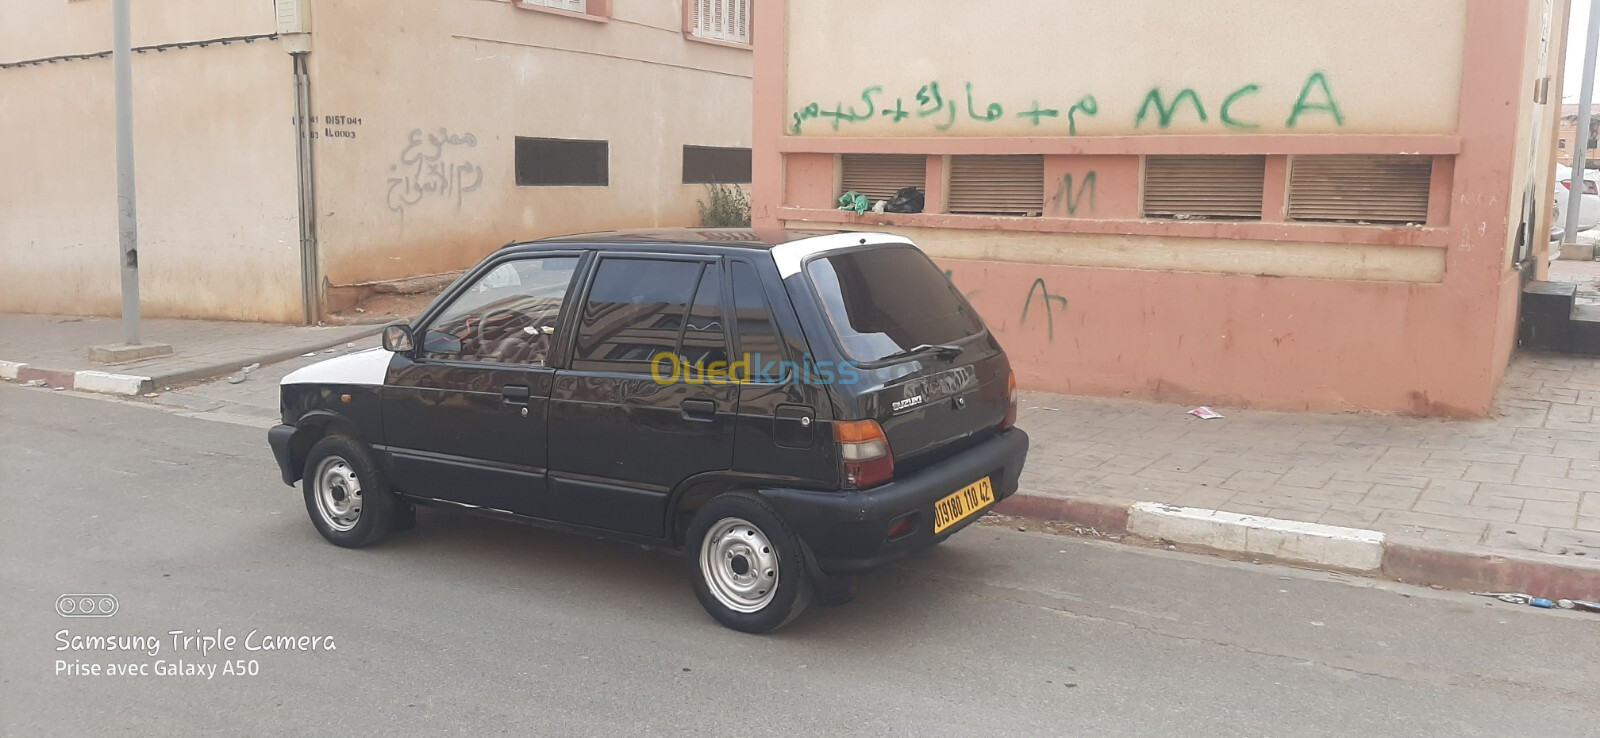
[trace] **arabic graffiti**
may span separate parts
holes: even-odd
[[[802,135],[809,121],[826,118],[832,131],[839,131],[842,125],[883,119],[892,124],[915,124],[930,117],[934,131],[949,131],[958,121],[973,124],[993,123],[1007,118],[1007,108],[999,101],[985,103],[971,80],[963,83],[964,101],[947,98],[938,81],[930,81],[920,86],[911,100],[901,97],[888,98],[882,85],[866,86],[847,109],[843,102],[836,102],[830,111],[817,102],[811,102],[792,112],[787,129],[791,135]],[[1259,123],[1239,119],[1233,107],[1249,97],[1265,93],[1261,84],[1250,83],[1233,90],[1222,102],[1214,122],[1199,92],[1192,88],[1181,88],[1169,99],[1161,86],[1150,87],[1132,118],[1135,130],[1151,122],[1161,129],[1168,129],[1181,117],[1192,117],[1203,125],[1220,125],[1229,129],[1248,130],[1261,128]],[[1306,114],[1324,114],[1339,126],[1345,125],[1345,116],[1336,99],[1326,72],[1314,70],[1302,85],[1283,126],[1295,129]],[[1061,109],[1045,106],[1035,97],[1026,108],[1019,107],[1010,117],[1023,120],[1031,129],[1060,124]],[[1066,134],[1076,137],[1081,119],[1098,117],[1102,110],[1096,97],[1088,93],[1066,110]],[[908,102],[914,102],[916,109],[907,109]]]
[[[457,209],[461,206],[464,195],[475,191],[481,186],[484,177],[482,167],[465,158],[466,150],[476,147],[477,141],[473,133],[453,134],[444,128],[426,134],[419,128],[411,131],[396,163],[391,165],[386,201],[389,211],[400,213],[430,197],[453,198]]]

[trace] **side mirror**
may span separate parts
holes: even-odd
[[[409,326],[402,324],[388,325],[382,331],[382,345],[384,349],[398,353],[411,352],[414,347],[412,335]]]

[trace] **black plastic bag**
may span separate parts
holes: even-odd
[[[885,208],[886,212],[899,213],[922,213],[925,203],[925,196],[918,187],[907,187],[898,190],[888,202]]]

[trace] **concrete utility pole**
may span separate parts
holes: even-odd
[[[1572,169],[1571,184],[1568,194],[1567,220],[1563,240],[1563,245],[1575,245],[1583,194],[1586,188],[1585,181],[1586,156],[1591,138],[1590,131],[1597,56],[1600,45],[1600,0],[1591,0],[1584,64],[1580,91],[1578,120]]]
[[[122,313],[127,345],[138,345],[140,313],[135,173],[132,127],[131,53],[129,0],[114,0],[113,12],[114,32],[113,62],[114,66],[117,182],[121,270]]]

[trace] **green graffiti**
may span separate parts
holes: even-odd
[[[860,95],[861,100],[866,103],[867,110],[863,113],[858,113],[853,105],[849,111],[844,111],[842,103],[836,104],[834,111],[821,111],[819,115],[832,118],[832,129],[837,131],[840,121],[853,122],[871,119],[876,112],[876,105],[872,97],[875,94],[881,93],[883,89],[881,86],[872,86],[863,90]]]
[[[918,112],[918,117],[928,117],[944,107],[944,102],[937,82],[931,82],[920,87],[916,95],[918,102],[922,107]]]
[[[942,131],[947,130],[954,124],[956,112],[955,104],[951,103],[947,105],[941,94],[939,84],[935,81],[922,86],[918,91],[916,96],[920,106],[918,113],[919,118],[928,117],[948,108],[948,120],[943,124],[935,124],[936,129]]]
[[[907,97],[893,97],[892,108],[881,84],[864,88],[850,107],[838,101],[830,111],[814,101],[792,113],[787,129],[790,134],[801,135],[808,121],[825,117],[835,132],[845,123],[856,123],[883,118],[895,124],[912,119],[932,119],[933,127],[941,133],[952,128],[962,112],[962,101],[944,96],[939,81],[930,81],[916,89],[913,108],[907,109]],[[1171,127],[1180,115],[1190,115],[1201,124],[1213,124],[1211,113],[1195,88],[1182,88],[1169,98],[1160,85],[1149,88],[1134,118],[1134,129],[1143,128],[1148,121],[1163,130]],[[1287,128],[1295,128],[1306,113],[1326,113],[1341,127],[1346,119],[1324,71],[1315,71],[1306,80],[1286,122]],[[1068,136],[1079,136],[1079,123],[1101,113],[1097,97],[1086,93],[1062,115],[1062,108],[1047,106],[1050,102],[1031,99],[1027,108],[1017,105],[1013,117],[1027,121],[1028,127],[1043,128],[1049,119],[1066,118]],[[1217,124],[1226,129],[1247,131],[1261,129],[1260,121],[1235,113],[1237,105],[1250,102],[1250,98],[1267,92],[1260,83],[1249,83],[1232,90],[1215,110]],[[979,103],[975,94],[975,82],[964,82],[965,116],[974,121],[989,123],[1002,119],[1008,106],[1001,101]]]
[[[1022,118],[1030,118],[1032,126],[1039,126],[1041,117],[1058,117],[1060,113],[1057,109],[1041,109],[1037,99],[1032,104],[1032,109],[1017,113],[1017,117]]]
[[[1293,110],[1286,123],[1287,128],[1295,128],[1301,115],[1308,111],[1319,111],[1329,113],[1337,125],[1344,126],[1344,118],[1332,92],[1325,74],[1318,70],[1310,75],[1302,88]],[[1314,87],[1319,87],[1326,102],[1310,103],[1308,99]]]
[[[1249,84],[1235,91],[1227,97],[1219,110],[1219,119],[1226,127],[1246,130],[1260,128],[1258,124],[1239,121],[1232,116],[1230,111],[1232,106],[1240,99],[1248,95],[1259,93],[1261,87],[1256,84]]]
[[[991,103],[986,106],[985,115],[981,117],[977,114],[974,108],[973,93],[973,86],[971,82],[967,82],[965,86],[967,110],[969,117],[975,120],[986,122],[991,122],[999,118],[1003,113],[1003,107],[998,103]]]
[[[1053,308],[1066,309],[1069,301],[1063,296],[1051,295],[1044,278],[1036,278],[1030,287],[1026,297],[1020,323],[1026,325],[1029,310],[1036,292],[1041,294],[1047,320],[1047,337],[1053,341]]]
[[[800,111],[793,114],[793,121],[789,131],[794,134],[800,134],[804,121],[818,117],[820,114],[820,107],[818,103],[813,102],[806,106]]]
[[[1067,173],[1063,176],[1056,192],[1052,199],[1052,208],[1059,213],[1064,204],[1069,216],[1075,216],[1086,192],[1088,196],[1090,212],[1094,212],[1097,208],[1096,198],[1097,186],[1097,172],[1091,170],[1083,178],[1082,183],[1074,195],[1073,189],[1074,177],[1072,173]]]
[[[1169,106],[1164,101],[1160,87],[1154,87],[1148,93],[1138,113],[1135,123],[1135,128],[1141,127],[1153,105],[1158,113],[1160,127],[1164,129],[1170,127],[1179,108],[1186,99],[1191,103],[1201,123],[1207,123],[1209,119],[1200,98],[1192,88],[1185,88],[1180,91]]]
[[[1076,116],[1080,111],[1091,117],[1096,116],[1099,111],[1097,99],[1092,95],[1086,95],[1070,109],[1068,114],[1069,124],[1069,135],[1077,136],[1077,121]]]
[[[893,110],[886,109],[882,111],[881,115],[891,118],[891,122],[898,123],[911,115],[903,110],[903,100],[897,97],[895,101],[895,106]]]

